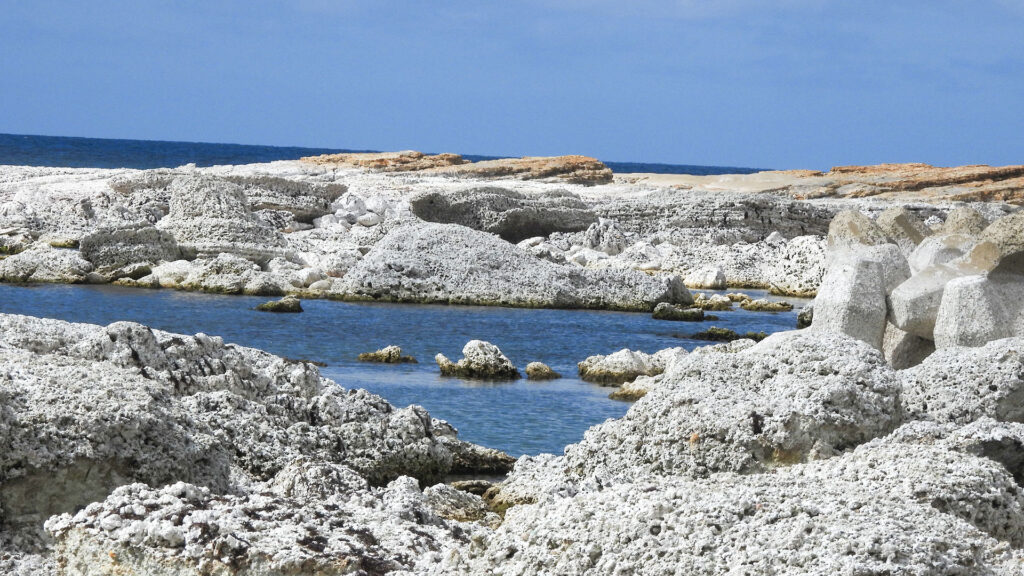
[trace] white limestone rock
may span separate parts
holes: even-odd
[[[604,481],[677,475],[699,477],[724,471],[750,473],[801,461],[829,457],[890,431],[899,421],[899,382],[879,352],[848,337],[798,331],[774,334],[758,344],[732,354],[710,353],[685,355],[672,364],[659,385],[641,399],[621,419],[609,421],[589,429],[581,443],[567,447],[565,467],[578,479],[599,478]]]
[[[505,356],[497,346],[488,342],[477,340],[471,340],[463,348],[463,358],[456,362],[452,362],[442,354],[437,354],[435,358],[442,375],[468,378],[491,379],[518,379],[520,375],[514,364]]]
[[[886,304],[885,275],[881,263],[865,255],[842,260],[832,265],[826,274],[814,302],[814,314],[811,326],[812,330],[845,334],[867,343],[877,349],[882,350],[888,310]]]
[[[881,231],[906,254],[910,254],[925,238],[931,235],[931,231],[909,210],[904,206],[891,206],[878,215],[875,222]]]
[[[888,299],[892,322],[900,329],[925,339],[934,340],[934,330],[945,287],[953,279],[987,272],[995,267],[998,262],[998,250],[993,243],[984,242],[973,247],[969,253],[958,259],[942,264],[934,264],[918,272],[895,288],[889,295]]]
[[[683,281],[688,288],[695,289],[725,289],[727,285],[725,273],[721,268],[715,267],[707,267],[694,270],[687,274]]]
[[[598,221],[590,225],[583,234],[587,247],[606,253],[610,256],[614,256],[625,250],[628,245],[624,232],[621,227],[616,221],[599,217]]]
[[[1013,254],[1024,253],[1024,210],[1019,210],[993,221],[980,235],[980,240],[994,243],[998,247],[1000,257],[1004,258]]]
[[[941,234],[963,234],[969,236],[976,236],[980,234],[988,224],[987,220],[979,211],[967,206],[963,206],[950,211],[941,227]]]
[[[93,271],[93,264],[82,258],[77,250],[65,248],[54,248],[45,243],[39,242],[23,251],[0,260],[0,280],[7,282],[75,283],[81,283],[87,281],[89,273]]]
[[[533,504],[509,508],[504,522],[480,550],[465,551],[457,573],[658,574],[716,575],[725,573],[830,575],[892,573],[937,576],[948,574],[1013,573],[1024,558],[1018,549],[1024,534],[1021,490],[1000,463],[938,445],[899,445],[874,442],[838,457],[781,469],[772,474],[720,475],[705,479],[638,477],[635,482],[562,495],[545,496]]]
[[[770,285],[771,291],[776,294],[803,297],[812,297],[816,295],[825,274],[825,242],[820,236],[799,236],[788,241],[780,246],[780,252],[776,258],[767,258],[765,264],[766,270],[765,275]],[[766,239],[765,244],[772,244]]]
[[[181,258],[181,253],[173,236],[169,233],[151,226],[139,226],[135,225],[116,228],[103,228],[83,237],[79,247],[82,257],[92,263],[96,271],[109,280],[125,277],[137,278],[148,273],[157,263],[175,261]]]
[[[933,265],[948,263],[964,256],[978,243],[977,237],[959,233],[951,233],[932,236],[926,239],[909,255],[908,260],[912,273],[915,274]]]
[[[410,198],[410,206],[413,214],[429,222],[458,224],[475,229],[493,233],[510,242],[516,243],[531,237],[545,237],[555,232],[573,232],[585,230],[598,219],[578,194],[563,190],[554,190],[531,194],[494,186],[485,186],[452,191],[430,190],[419,193]]]
[[[641,376],[655,376],[664,372],[670,363],[687,354],[685,349],[677,347],[662,350],[654,354],[647,354],[642,352],[623,349],[612,354],[591,356],[578,363],[578,372],[582,380],[610,386],[616,386],[636,379]]]
[[[279,233],[252,216],[242,187],[225,180],[209,176],[182,176],[175,179],[168,188],[170,195],[168,215],[159,221],[157,227],[172,233],[185,258],[206,257],[215,257],[223,253],[240,256],[258,263],[265,263],[274,257],[284,255],[286,243]]]
[[[882,350],[886,361],[896,370],[901,370],[917,365],[935,351],[937,345],[931,341],[903,331],[890,322],[887,321],[884,336]]]
[[[284,497],[256,490],[240,495],[218,496],[201,487],[179,482],[157,490],[137,483],[117,489],[106,499],[73,515],[65,514],[46,523],[55,540],[54,555],[67,576],[142,574],[153,576],[198,576],[212,573],[281,576],[288,574],[399,573],[442,563],[442,550],[468,545],[472,537],[482,536],[482,527],[445,520],[433,512],[427,496],[420,492],[415,480],[403,476],[382,489],[357,488],[343,482],[323,498]]]
[[[648,311],[661,301],[688,303],[691,296],[677,277],[652,277],[635,271],[584,270],[540,260],[493,235],[456,225],[420,223],[402,225],[393,229],[347,272],[342,281],[342,288],[348,298],[396,301],[541,307],[602,308]]]
[[[986,416],[1003,421],[1024,421],[1024,338],[1008,338],[993,341],[976,348],[958,347],[939,349],[918,366],[900,373],[903,384],[903,401],[908,417],[916,419],[926,418],[941,422],[965,424]]]
[[[1024,336],[1024,332],[1017,321],[1024,310],[1024,276],[992,274],[967,276],[953,279],[946,284],[937,313],[933,332],[936,348],[962,346],[981,346],[988,342],[1017,335]]]

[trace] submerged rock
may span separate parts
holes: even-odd
[[[768,337],[768,334],[764,332],[755,332],[749,331],[743,334],[740,334],[731,329],[712,326],[705,330],[692,334],[690,338],[698,340],[730,342],[735,340],[748,339],[756,341],[760,341]]]
[[[682,321],[703,321],[705,318],[704,310],[700,308],[688,308],[679,306],[665,302],[656,305],[652,317],[659,320]]]
[[[716,294],[712,294],[708,297],[703,293],[698,293],[693,300],[693,306],[706,311],[728,311],[733,309],[733,301],[727,296]]]
[[[372,352],[359,354],[357,360],[362,362],[385,363],[391,364],[404,363],[417,363],[417,361],[413,356],[402,356],[402,349],[398,346],[390,345],[382,349]]]
[[[561,374],[557,373],[546,364],[539,362],[532,362],[527,365],[525,370],[527,378],[531,380],[548,380],[561,378]]]
[[[300,299],[293,296],[287,296],[279,300],[266,302],[256,306],[256,310],[269,312],[284,313],[298,313],[303,312]]]
[[[654,376],[663,372],[673,359],[686,354],[685,350],[681,348],[670,348],[651,354],[625,349],[606,356],[600,355],[591,356],[578,363],[578,373],[582,380],[609,386],[616,386],[626,382],[634,380],[640,376]]]
[[[763,312],[787,312],[793,310],[793,305],[787,302],[781,301],[770,301],[766,299],[759,299],[755,300],[748,300],[740,302],[740,307],[744,310],[748,311]]]
[[[466,378],[489,379],[495,380],[516,379],[520,377],[519,372],[509,359],[502,353],[498,347],[488,342],[477,340],[471,340],[463,348],[463,358],[456,363],[451,361],[442,354],[437,354],[435,359],[443,376],[454,376]]]

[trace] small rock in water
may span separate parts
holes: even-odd
[[[693,334],[690,338],[699,340],[716,341],[722,341],[727,342],[742,339],[750,339],[756,341],[762,340],[769,335],[764,332],[748,332],[742,335],[730,329],[717,327],[713,326],[706,330]]]
[[[516,379],[520,377],[519,372],[509,359],[502,353],[498,347],[488,342],[477,340],[472,340],[463,347],[463,358],[456,363],[450,360],[442,354],[437,354],[435,359],[443,376],[453,376],[469,378],[490,379]]]
[[[417,360],[411,356],[403,356],[401,347],[394,345],[390,345],[374,352],[362,353],[358,355],[357,360],[363,362],[385,363],[389,364],[406,363],[417,363]]]
[[[749,295],[742,293],[730,293],[725,295],[733,302],[740,302],[740,303],[749,301],[753,300]]]
[[[704,310],[700,308],[696,308],[692,307],[686,308],[663,302],[657,305],[652,314],[652,318],[660,320],[679,321],[702,321],[705,319]]]
[[[733,302],[729,297],[718,294],[713,294],[708,296],[703,293],[698,293],[694,298],[693,306],[704,310],[719,311],[727,311],[732,309]]]
[[[539,362],[532,362],[527,365],[525,370],[527,378],[531,380],[545,380],[561,378],[561,375],[553,370],[546,364]]]
[[[749,300],[741,302],[740,307],[744,310],[748,311],[771,312],[787,312],[793,310],[793,305],[787,302],[780,301],[776,302],[770,301],[766,299],[758,299],[756,300]]]
[[[301,305],[300,299],[293,296],[287,296],[279,300],[266,302],[257,306],[256,310],[269,312],[282,313],[296,313],[303,312]]]

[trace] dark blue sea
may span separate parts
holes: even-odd
[[[360,150],[184,142],[0,134],[0,165],[14,165],[145,169],[180,166],[191,163],[201,166],[259,163],[280,160],[291,160],[306,156],[342,152],[368,152],[372,150]],[[759,170],[750,168],[604,161],[616,173],[642,172],[653,173],[705,175],[735,173],[751,173]],[[466,159],[476,161],[497,157],[463,154]]]
[[[797,313],[715,312],[720,320],[701,323],[652,320],[649,314],[601,311],[516,309],[495,307],[354,303],[319,300],[303,300],[303,314],[270,314],[252,309],[266,298],[84,285],[51,285],[25,286],[0,284],[0,312],[101,324],[127,319],[172,332],[191,334],[199,332],[223,337],[225,341],[266,350],[279,355],[328,363],[322,372],[346,388],[365,388],[384,397],[397,406],[423,405],[433,416],[447,420],[459,430],[461,438],[515,454],[561,453],[566,444],[580,441],[586,429],[609,418],[622,417],[630,404],[606,398],[613,389],[578,380],[575,364],[593,354],[608,354],[626,347],[650,353],[677,345],[688,349],[708,344],[686,336],[714,325],[736,330],[773,332],[795,329]],[[539,383],[523,380],[499,383],[442,378],[433,359],[438,352],[457,360],[466,341],[483,339],[498,345],[521,370],[531,361],[542,361],[564,375],[563,379]],[[356,355],[395,343],[419,360],[419,364],[379,365],[356,362]],[[761,291],[746,291],[753,296],[763,296]]]

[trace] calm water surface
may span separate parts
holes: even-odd
[[[707,344],[683,337],[712,325],[732,328],[738,332],[787,330],[795,328],[796,313],[715,312],[720,321],[699,323],[654,321],[649,314],[574,310],[534,310],[490,307],[355,303],[306,300],[303,314],[271,314],[252,310],[265,297],[225,296],[162,290],[147,290],[105,286],[40,285],[22,286],[0,284],[0,312],[101,324],[128,319],[162,330],[190,334],[201,332],[224,337],[225,341],[263,349],[282,356],[315,360],[329,364],[322,372],[346,388],[365,388],[384,397],[399,407],[417,403],[459,429],[461,438],[515,454],[561,453],[565,445],[579,441],[589,426],[624,415],[630,404],[606,398],[611,389],[582,382],[576,378],[576,363],[593,354],[607,354],[626,347],[651,353],[672,346],[694,347]],[[470,339],[487,340],[497,345],[522,370],[530,361],[542,361],[567,377],[549,382],[487,383],[440,377],[433,358],[439,351],[456,361]],[[356,355],[395,343],[421,362],[413,365],[378,365],[355,362]],[[764,292],[744,291],[756,297]]]

